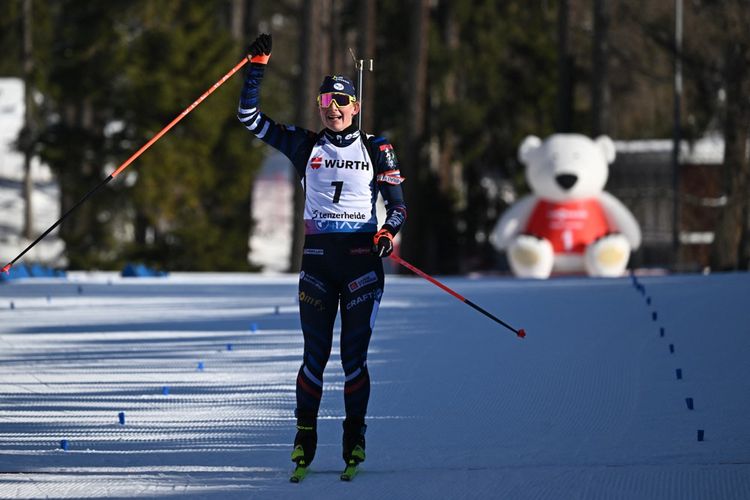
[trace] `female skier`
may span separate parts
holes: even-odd
[[[296,408],[297,430],[291,459],[297,464],[298,481],[314,458],[317,442],[317,419],[323,387],[323,373],[331,352],[334,322],[339,308],[341,313],[341,358],[345,376],[344,396],[346,417],[343,423],[343,459],[352,470],[365,459],[365,420],[370,392],[370,379],[367,367],[367,351],[384,285],[382,258],[393,252],[393,238],[406,220],[406,209],[400,184],[403,180],[392,145],[385,138],[364,134],[352,122],[361,109],[351,79],[339,75],[326,76],[321,84],[317,101],[322,130],[315,132],[294,126],[277,124],[260,111],[260,87],[271,52],[272,35],[260,34],[249,48],[250,63],[241,95],[238,118],[255,136],[281,152],[290,159],[301,180],[305,193],[304,221],[305,237],[299,284],[299,305],[304,344],[303,361],[296,380]],[[376,214],[376,202],[379,193],[384,197],[387,213],[385,223],[378,229]]]

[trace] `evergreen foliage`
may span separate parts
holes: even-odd
[[[39,139],[42,158],[51,165],[61,187],[64,212],[146,142],[243,57],[243,48],[230,37],[220,13],[226,2],[214,0],[204,2],[139,0],[92,2],[67,0],[49,3],[38,2],[35,18],[35,58],[41,77],[38,87],[44,96],[42,110],[46,124]],[[241,82],[239,75],[223,85],[107,187],[107,192],[92,197],[63,222],[60,229],[71,269],[118,269],[130,259],[173,270],[248,270],[247,245],[250,229],[249,205],[252,180],[263,156],[236,122],[236,104]],[[14,30],[3,31],[2,45],[19,51]],[[20,70],[17,64],[4,63],[5,74],[17,74]],[[13,2],[11,12],[16,20],[20,17],[20,2]],[[4,20],[3,24],[13,28],[18,22]]]
[[[247,240],[249,233],[249,205],[254,169],[247,166],[260,163],[260,157],[247,147],[250,138],[235,121],[236,105],[240,82],[238,77],[224,84],[221,90],[205,101],[140,159],[135,182],[129,190],[135,214],[135,243],[127,252],[128,257],[169,266],[173,269],[208,270],[247,270]],[[129,85],[126,94],[130,140],[134,143],[144,143],[204,91],[243,56],[214,14],[222,2],[188,2],[154,2],[140,11],[135,25],[146,28],[132,36],[128,52],[132,56],[124,74]]]
[[[417,3],[381,0],[368,12],[365,0],[293,0],[286,2],[238,0],[56,0],[33,0],[34,87],[39,96],[37,150],[58,176],[64,212],[160,130],[244,56],[244,48],[233,12],[247,12],[245,42],[263,31],[274,33],[274,57],[268,69],[262,97],[264,110],[280,122],[293,123],[301,105],[301,67],[316,72],[344,71],[354,76],[347,50],[361,40],[367,23],[374,23],[375,53],[359,55],[375,58],[375,73],[365,73],[366,94],[374,104],[363,112],[375,125],[366,132],[386,134],[395,145],[407,183],[410,217],[403,232],[406,256],[425,271],[446,273],[495,268],[496,254],[486,239],[502,210],[512,201],[502,190],[519,195],[526,190],[522,169],[515,158],[518,145],[526,134],[545,136],[555,131],[559,89],[558,9],[569,5],[573,96],[571,125],[575,132],[591,133],[589,82],[592,77],[592,9],[589,0],[428,1],[427,90],[415,109],[413,81],[417,61],[410,55]],[[247,240],[252,230],[250,199],[254,177],[267,150],[236,121],[235,112],[242,79],[238,73],[96,196],[91,198],[60,226],[71,269],[119,269],[129,260],[168,270],[249,270]],[[671,136],[673,5],[656,2],[615,0],[609,3],[608,120],[605,132],[618,139],[663,138]],[[722,130],[726,115],[746,124],[746,97],[727,104],[719,97],[736,86],[729,98],[746,95],[747,79],[740,64],[730,64],[733,46],[744,49],[737,60],[747,61],[748,32],[741,0],[686,2],[684,133],[697,138],[708,130]],[[0,0],[0,76],[22,76],[22,0]],[[746,197],[747,161],[741,177],[732,176],[733,164],[727,163],[727,179],[739,179],[738,199]],[[411,109],[422,111],[419,138],[406,127]],[[305,28],[311,29],[316,48],[299,49]],[[741,138],[734,141],[737,158],[744,158]],[[726,225],[747,227],[747,215],[737,224],[733,218]],[[301,14],[314,10],[320,18],[313,22]],[[748,255],[747,230],[741,243]]]

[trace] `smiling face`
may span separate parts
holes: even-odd
[[[333,101],[328,108],[319,107],[319,113],[322,124],[327,128],[335,132],[340,132],[346,129],[352,124],[354,116],[360,112],[360,104],[356,102],[340,107]]]

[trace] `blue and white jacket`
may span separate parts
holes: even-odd
[[[301,179],[305,194],[304,222],[306,234],[337,233],[375,233],[378,229],[376,206],[378,192],[384,197],[387,215],[383,227],[395,235],[404,223],[407,213],[401,185],[404,179],[401,175],[399,164],[392,146],[385,138],[364,134],[353,125],[342,132],[335,132],[327,129],[317,132],[277,123],[260,111],[260,87],[266,65],[252,63],[247,72],[238,110],[239,121],[257,137],[289,158]]]

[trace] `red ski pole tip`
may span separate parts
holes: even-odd
[[[526,333],[524,329],[519,329],[517,332],[517,336],[521,338],[524,338],[526,335]]]
[[[2,273],[7,274],[9,274],[9,269],[11,268],[11,264],[6,264],[2,269]]]

